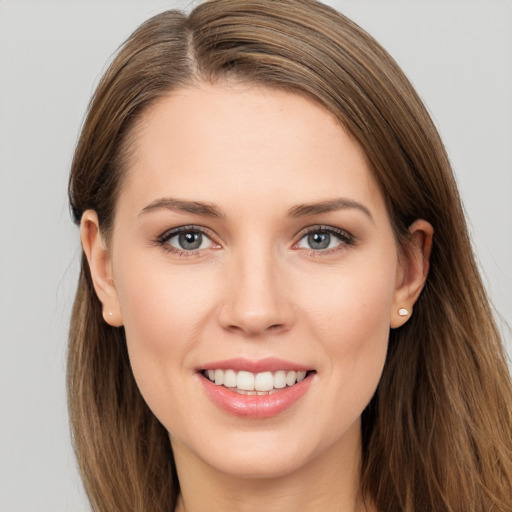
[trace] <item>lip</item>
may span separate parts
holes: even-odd
[[[245,371],[253,373],[257,373],[269,371],[273,372],[281,370],[290,371],[306,371],[313,370],[313,368],[289,361],[276,358],[266,358],[255,361],[242,358],[234,358],[226,360],[210,362],[198,368],[196,371],[222,369],[222,370],[231,369],[238,371]]]
[[[309,372],[302,382],[297,383],[292,386],[277,390],[276,392],[266,395],[246,395],[237,393],[223,386],[215,384],[201,374],[197,373],[204,390],[209,399],[219,408],[232,415],[244,418],[261,419],[274,417],[282,413],[302,398],[308,391],[313,381],[314,376],[316,372]]]

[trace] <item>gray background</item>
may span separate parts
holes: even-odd
[[[78,232],[70,221],[66,200],[66,181],[72,154],[88,99],[113,52],[140,22],[161,10],[188,3],[167,1],[36,1],[13,0],[0,2],[0,512],[45,512],[84,511],[88,509],[70,447],[65,400],[65,356],[68,321],[78,271],[79,247]],[[445,140],[460,186],[478,256],[509,347],[512,315],[512,4],[511,0],[441,1],[341,0],[328,2],[355,20],[379,40],[399,62],[423,97]]]

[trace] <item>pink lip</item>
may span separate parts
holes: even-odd
[[[290,371],[305,371],[312,370],[312,368],[286,360],[274,358],[267,358],[255,361],[242,358],[235,358],[233,359],[211,362],[201,366],[198,370],[232,369],[236,371],[247,371],[253,373],[258,373],[268,371],[273,372],[281,370]]]
[[[314,374],[308,374],[304,380],[291,386],[279,390],[274,393],[267,395],[245,395],[237,393],[223,386],[217,385],[202,375],[198,374],[201,383],[207,395],[212,401],[216,405],[227,412],[236,416],[249,418],[260,419],[269,418],[278,415],[290,407],[302,397],[308,390],[312,382]]]

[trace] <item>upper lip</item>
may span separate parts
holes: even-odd
[[[308,366],[294,362],[276,358],[267,358],[256,360],[251,360],[243,358],[234,358],[225,360],[209,362],[198,368],[198,371],[207,370],[223,369],[224,370],[231,369],[235,371],[245,371],[253,373],[258,373],[268,371],[273,372],[281,370],[292,371],[308,371],[313,369]]]

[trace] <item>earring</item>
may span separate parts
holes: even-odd
[[[113,316],[113,313],[111,312],[107,313],[110,315],[108,316]]]
[[[401,308],[398,310],[398,314],[403,317],[409,315],[409,311],[405,308]]]

